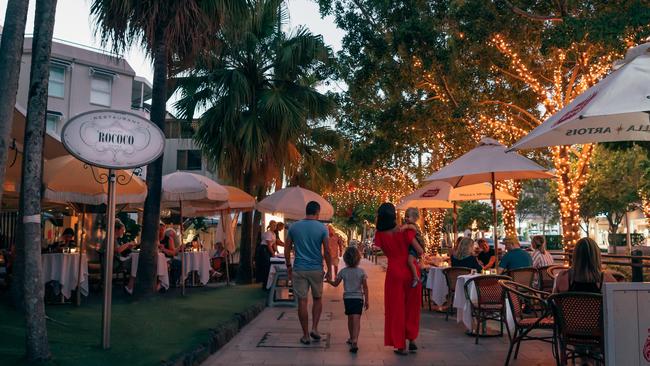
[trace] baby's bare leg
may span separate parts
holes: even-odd
[[[412,255],[409,254],[408,259],[408,263],[407,263],[410,270],[414,279],[418,279],[418,275],[415,263],[416,257]]]

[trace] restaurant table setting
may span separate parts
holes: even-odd
[[[182,275],[182,281],[185,281],[189,274],[193,272],[193,271],[197,271],[199,275],[199,280],[202,285],[207,284],[210,278],[210,256],[208,252],[204,250],[193,249],[192,251],[187,251],[179,254],[183,256],[182,260],[184,260],[184,272]]]
[[[79,267],[80,263],[79,257],[80,253],[76,252],[76,248],[72,248],[73,252],[55,253],[48,253],[42,254],[41,258],[43,274],[43,284],[54,281],[60,284],[60,291],[66,298],[70,298],[72,290],[76,289],[79,283],[81,292],[84,296],[88,296],[88,263],[86,253],[81,256],[81,278],[79,282]]]
[[[156,273],[162,287],[168,289],[170,284],[168,268],[167,263],[167,259],[163,253],[157,253],[157,268]],[[137,277],[137,273],[139,258],[139,250],[130,253],[131,263],[131,270],[130,275],[133,277]]]
[[[287,272],[286,259],[282,256],[274,256],[276,257],[271,257],[270,261],[270,265],[269,274],[267,281],[266,288],[270,289],[275,281],[276,273],[282,271]]]
[[[457,309],[457,322],[462,323],[470,333],[473,329],[473,319],[471,311],[471,305],[467,300],[465,293],[465,283],[471,279],[486,274],[490,274],[487,270],[485,274],[476,273],[458,276],[455,289],[455,294],[453,305],[453,307]],[[514,320],[508,304],[506,301],[505,305],[506,309],[506,321],[507,325],[510,329],[514,329]],[[473,282],[468,288],[469,293],[472,303],[476,304],[477,300],[477,291]]]
[[[431,299],[436,305],[441,306],[445,303],[448,293],[448,289],[444,272],[444,269],[449,267],[446,262],[442,262],[442,266],[438,267],[431,267],[429,268],[425,286],[431,290]]]

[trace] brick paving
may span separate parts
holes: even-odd
[[[420,349],[417,353],[407,356],[394,355],[391,348],[383,346],[383,286],[385,274],[382,267],[364,260],[361,265],[369,275],[370,301],[370,310],[363,315],[359,345],[360,350],[356,355],[349,353],[345,342],[348,337],[347,320],[343,312],[342,287],[336,288],[325,285],[323,315],[319,331],[329,334],[329,338],[324,345],[303,346],[298,343],[301,333],[294,308],[267,308],[223,348],[204,362],[203,366],[235,365],[240,366],[265,365],[407,365],[411,366],[428,365],[503,365],[508,348],[507,336],[500,338],[482,338],[479,345],[474,345],[474,338],[464,335],[464,327],[456,322],[455,317],[446,322],[443,314],[423,310],[420,335],[417,343]],[[554,365],[550,345],[539,342],[524,342],[521,347],[518,359],[511,361],[510,365]]]

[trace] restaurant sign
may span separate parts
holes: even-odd
[[[126,169],[144,166],[156,160],[163,153],[165,138],[163,132],[151,121],[132,113],[114,110],[97,110],[78,115],[71,119],[64,125],[61,135],[62,142],[66,149],[75,157],[91,165],[111,169]]]

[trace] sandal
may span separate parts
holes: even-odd
[[[351,346],[349,350],[352,353],[357,353],[359,348],[358,349],[357,343],[351,343]]]
[[[313,331],[310,333],[310,337],[314,339],[316,341],[320,341],[322,337],[321,336],[320,334]]]
[[[409,342],[409,346],[408,348],[409,352],[414,353],[418,350],[418,349],[417,345],[413,342]]]
[[[406,350],[402,349],[398,349],[394,350],[394,353],[398,355],[405,356],[409,354]]]
[[[301,344],[306,345],[310,345],[311,343],[310,339],[308,338],[301,338],[300,341]]]

